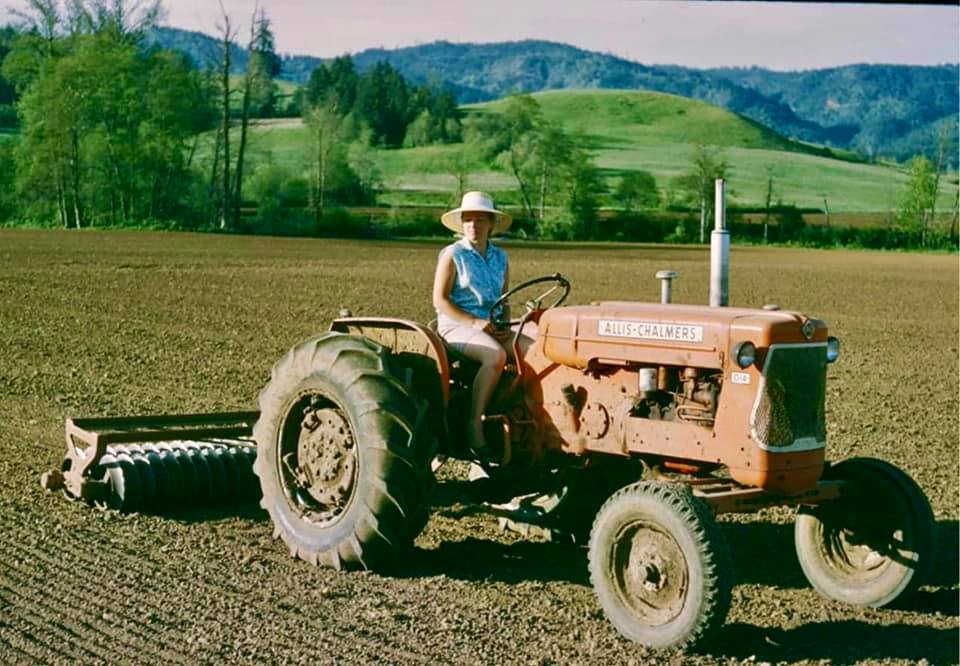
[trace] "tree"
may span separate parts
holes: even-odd
[[[408,123],[413,118],[409,115],[410,107],[409,99],[410,89],[401,74],[386,61],[379,61],[358,81],[355,111],[359,119],[371,129],[371,139],[375,144],[390,147],[402,146]]]
[[[240,123],[240,140],[238,148],[232,202],[233,225],[238,227],[242,200],[243,177],[246,154],[248,131],[252,105],[262,114],[266,108],[272,111],[275,100],[275,85],[272,78],[279,70],[280,64],[279,59],[273,51],[273,37],[269,27],[269,21],[263,9],[255,7],[250,27],[250,37],[248,45],[248,63],[244,78]]]
[[[598,197],[604,188],[600,174],[587,152],[580,148],[571,149],[569,161],[564,168],[564,208],[570,216],[575,236],[593,239],[596,235],[596,225]]]
[[[231,111],[231,88],[230,73],[232,64],[231,47],[237,31],[232,24],[231,18],[221,6],[221,17],[222,23],[217,26],[220,34],[221,57],[220,62],[220,91],[221,95],[220,110],[221,123],[218,132],[218,144],[220,151],[214,161],[215,164],[222,152],[221,181],[221,186],[219,194],[219,225],[221,229],[226,229],[229,222],[233,198],[232,193],[230,143]]]
[[[709,222],[714,218],[714,181],[719,178],[726,178],[730,167],[720,147],[701,144],[697,144],[691,157],[690,169],[675,181],[688,203],[698,206],[700,211],[700,243],[705,242],[705,233]]]
[[[494,142],[502,147],[498,157],[500,162],[516,179],[520,193],[524,216],[533,219],[533,192],[539,171],[535,159],[539,147],[537,134],[543,122],[542,112],[538,102],[530,95],[515,95],[508,100],[499,122],[490,124],[491,128],[499,133]]]
[[[1,141],[0,146],[0,223],[13,217],[16,209],[15,190],[15,182],[16,166],[14,150],[15,145],[14,141]]]
[[[330,98],[326,103],[311,107],[304,119],[310,132],[312,148],[312,170],[313,174],[308,191],[310,206],[314,213],[315,222],[319,228],[326,203],[329,178],[335,150],[337,145],[341,122],[334,99]]]
[[[432,115],[428,109],[423,109],[409,125],[405,134],[403,145],[405,147],[414,147],[430,145],[436,143],[442,139],[442,127]]]
[[[535,139],[532,158],[535,162],[536,179],[538,183],[539,197],[538,210],[540,223],[544,220],[546,203],[548,195],[552,194],[553,186],[565,167],[571,166],[574,148],[571,140],[563,131],[559,125],[542,120],[539,127],[535,128]]]
[[[934,168],[933,202],[930,214],[930,224],[936,224],[936,202],[939,191],[941,178],[949,166],[953,152],[952,148],[955,144],[956,123],[951,121],[944,121],[937,126],[937,144]]]
[[[636,208],[654,208],[660,205],[660,195],[654,175],[648,171],[642,170],[628,171],[622,176],[614,193],[614,198],[620,205],[626,213],[630,213]]]
[[[55,214],[62,227],[79,227],[94,224],[127,224],[147,218],[172,217],[189,180],[187,151],[197,132],[206,128],[206,91],[199,76],[189,68],[184,58],[168,52],[143,50],[140,37],[156,13],[121,0],[105,3],[76,1],[62,12],[54,2],[43,5],[49,18],[55,8],[59,23],[45,23],[51,39],[42,43],[34,33],[18,39],[4,64],[15,70],[17,85],[23,95],[19,105],[23,123],[22,138],[17,154],[17,192],[24,209],[36,216]]]
[[[53,67],[26,88],[20,106],[23,125],[23,136],[18,162],[18,188],[27,204],[54,200],[60,225],[65,228],[79,228],[85,224],[83,196],[81,192],[82,174],[84,166],[80,146],[80,136],[83,130],[81,108],[82,91],[68,64]]]
[[[350,142],[347,149],[347,164],[352,172],[359,186],[357,193],[360,197],[355,203],[374,203],[376,191],[383,187],[382,176],[379,166],[378,156],[370,146],[369,141],[362,138]],[[350,137],[354,131],[351,126],[352,116],[347,116],[341,126],[341,137]]]
[[[938,184],[934,166],[927,157],[917,156],[909,164],[909,176],[901,196],[897,218],[899,222],[909,233],[914,234],[918,238],[920,247],[926,247],[929,242],[929,236],[933,213],[935,208]]]
[[[774,179],[776,170],[774,165],[767,165],[766,170],[767,179],[764,199],[765,213],[764,219],[763,238],[764,243],[768,243],[769,229],[769,225],[771,217],[771,206],[774,195]],[[829,210],[827,213],[828,227],[829,225]],[[826,197],[824,200],[826,206]]]
[[[248,48],[248,60],[245,83],[249,88],[249,114],[254,117],[271,117],[276,114],[278,90],[274,80],[280,73],[283,62],[275,50],[275,42],[270,23],[264,9],[260,8],[254,15],[251,24],[251,33]]]
[[[0,28],[0,127],[15,127],[18,123],[15,107],[18,97],[16,90],[12,82],[3,76],[3,63],[12,48],[14,42],[19,34],[11,27]]]
[[[475,165],[475,152],[471,144],[461,144],[454,146],[450,146],[437,156],[429,158],[423,165],[424,171],[441,172],[451,177],[454,183],[454,192],[450,203],[458,205],[468,188],[469,173]]]

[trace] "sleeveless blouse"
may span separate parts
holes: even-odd
[[[451,249],[451,255],[456,271],[456,275],[449,299],[458,308],[478,318],[487,319],[494,304],[502,294],[507,266],[507,257],[505,252],[488,241],[485,258],[464,238],[448,246],[444,250]],[[438,311],[438,328],[442,330],[461,325]]]

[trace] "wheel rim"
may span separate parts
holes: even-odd
[[[865,584],[883,575],[894,559],[903,560],[908,558],[899,552],[909,545],[906,539],[908,530],[904,528],[902,507],[884,503],[888,506],[877,507],[870,513],[847,510],[847,507],[824,507],[820,514],[819,543],[821,556],[843,579],[854,584]]]
[[[355,436],[345,411],[325,395],[316,393],[307,393],[295,400],[288,411],[278,442],[277,466],[287,502],[301,518],[322,527],[331,526],[341,519],[352,499],[356,483],[358,462]]]
[[[658,525],[642,521],[635,521],[619,530],[610,554],[609,563],[613,573],[614,587],[622,602],[632,610],[638,620],[650,626],[663,625],[677,618],[683,609],[689,587],[686,558],[675,539]]]

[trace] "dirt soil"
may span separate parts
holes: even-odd
[[[255,505],[173,510],[161,516],[105,513],[40,489],[38,475],[60,463],[64,417],[250,409],[274,362],[295,342],[324,330],[343,305],[355,312],[429,320],[429,284],[439,245],[140,233],[0,231],[0,648],[0,662],[85,663],[574,663],[578,664],[786,662],[958,663],[958,281],[956,256],[748,248],[732,250],[731,304],[753,306],[774,302],[824,318],[844,348],[828,379],[828,457],[877,456],[902,466],[925,488],[934,509],[939,543],[933,578],[916,597],[891,610],[857,609],[822,599],[807,585],[793,552],[791,512],[779,509],[722,521],[735,558],[736,582],[729,619],[716,643],[698,655],[658,654],[623,640],[605,619],[589,587],[584,550],[498,531],[496,519],[455,501],[450,491],[464,467],[445,467],[428,527],[391,577],[316,568],[289,557],[263,511]],[[704,303],[708,295],[708,251],[702,248],[511,245],[514,281],[560,270],[572,280],[575,304],[603,298],[658,300],[657,269],[679,269],[675,301]]]

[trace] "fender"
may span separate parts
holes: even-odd
[[[391,349],[394,354],[413,354],[430,358],[436,371],[436,385],[428,390],[429,395],[439,395],[442,401],[442,408],[446,410],[450,395],[450,381],[449,362],[443,341],[437,333],[414,321],[392,318],[370,318],[349,317],[335,319],[330,326],[331,331],[362,336]],[[422,375],[417,379],[424,380]]]

